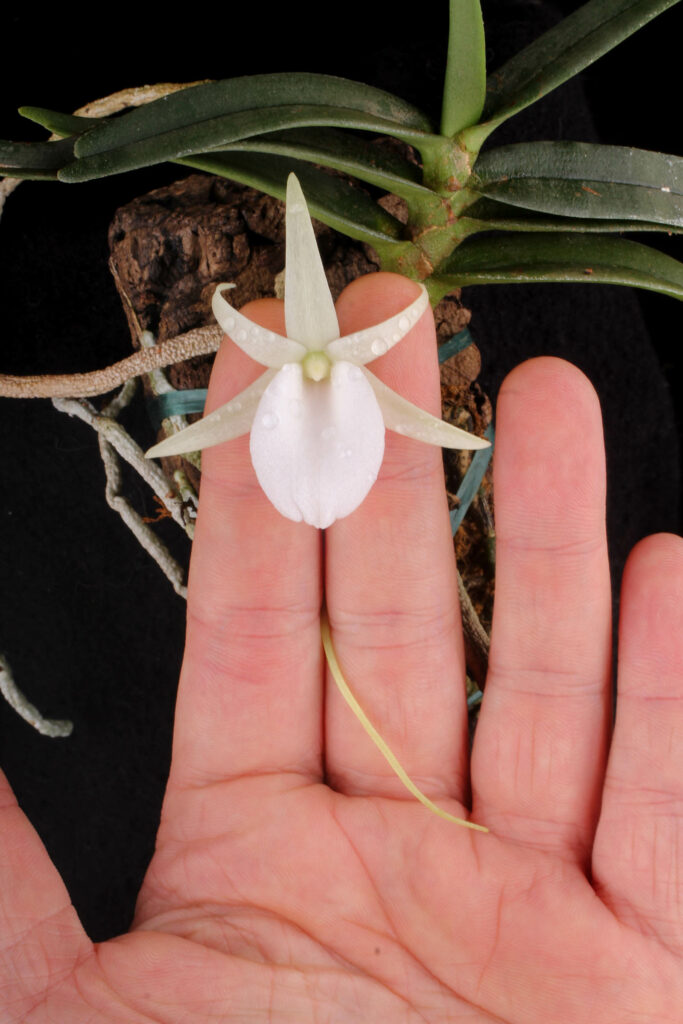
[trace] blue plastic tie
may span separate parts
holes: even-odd
[[[158,395],[148,401],[149,415],[156,430],[160,428],[162,420],[174,415],[187,415],[203,412],[207,395],[207,388],[202,389],[192,389],[172,391]]]

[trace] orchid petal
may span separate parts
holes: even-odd
[[[415,325],[429,305],[428,293],[422,284],[420,293],[412,303],[396,315],[377,325],[337,339],[326,345],[325,352],[329,358],[347,360],[357,365],[362,365],[383,355],[404,337]]]
[[[307,349],[295,340],[280,335],[253,322],[232,306],[223,298],[222,291],[234,288],[235,284],[223,283],[217,286],[212,299],[212,309],[217,321],[223,330],[237,346],[253,359],[265,366],[279,368],[287,363],[299,361],[306,355]]]
[[[158,443],[146,452],[146,457],[157,457],[180,454],[205,448],[239,437],[250,430],[258,404],[264,392],[277,373],[276,369],[269,369],[234,398],[197,422]]]
[[[360,368],[345,362],[333,364],[330,377],[318,382],[307,381],[299,364],[289,364],[280,370],[264,392],[255,416],[250,441],[252,461],[259,482],[266,495],[282,515],[295,521],[303,521],[321,529],[355,510],[363,501],[376,479],[384,453],[384,423],[373,391]]]
[[[475,450],[490,447],[490,442],[484,438],[479,438],[436,417],[405,399],[387,386],[366,368],[362,368],[362,372],[372,388],[380,408],[387,429],[419,441],[446,448]]]
[[[310,351],[322,350],[328,342],[339,337],[339,328],[333,300],[330,292],[305,199],[297,178],[291,173],[287,182],[286,205],[285,315],[286,331],[289,338],[293,338],[302,343]],[[302,357],[298,356],[290,361],[298,361]]]

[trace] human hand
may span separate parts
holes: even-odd
[[[276,1022],[573,1022],[680,1022],[683,1003],[683,894],[680,871],[683,795],[683,542],[671,536],[651,537],[637,546],[626,568],[622,593],[618,715],[610,736],[610,593],[604,525],[604,461],[598,399],[579,371],[557,359],[539,359],[520,366],[507,378],[498,403],[495,466],[498,578],[489,675],[471,762],[468,753],[463,660],[454,565],[439,451],[389,433],[381,476],[360,509],[322,534],[277,514],[254,480],[246,437],[205,452],[200,511],[191,569],[187,641],[177,705],[173,760],[157,843],[129,934],[95,946],[85,936],[57,872],[5,784],[0,793],[0,1007],[1,1024]],[[318,628],[323,589],[340,664],[361,704],[422,790],[457,815],[471,802],[473,819],[492,829],[481,835],[436,818],[407,795],[327,677]],[[425,315],[407,339],[376,363],[378,375],[414,402],[438,412],[439,393],[432,324]],[[373,274],[350,285],[337,307],[344,333],[390,315],[410,301],[415,286],[401,278]],[[233,345],[223,346],[212,378],[210,407],[224,403],[260,371]],[[269,300],[251,306],[250,316],[281,330],[281,305]]]

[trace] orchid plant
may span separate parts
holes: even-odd
[[[155,99],[118,116],[82,117],[29,106],[19,112],[53,132],[50,142],[0,143],[0,170],[11,176],[82,182],[169,161],[248,184],[283,200],[287,175],[293,170],[303,185],[313,217],[374,249],[381,267],[424,282],[433,303],[457,287],[489,283],[575,281],[632,285],[683,298],[683,267],[671,257],[619,235],[624,232],[683,230],[683,159],[620,146],[561,141],[540,141],[490,147],[487,142],[502,124],[576,74],[678,0],[590,0],[487,77],[485,36],[480,0],[449,0],[449,38],[440,124],[399,97],[361,83],[321,74],[289,73],[248,76],[185,87],[165,87],[168,94]]]
[[[341,338],[332,296],[329,290],[304,195],[296,177],[291,173],[287,182],[286,211],[285,316],[286,338],[251,322],[224,300],[223,291],[234,286],[219,284],[213,296],[213,311],[222,329],[244,352],[269,369],[235,398],[191,426],[165,439],[147,452],[148,457],[184,453],[236,438],[250,430],[250,452],[257,478],[270,501],[284,516],[322,529],[359,507],[376,478],[383,458],[385,427],[413,438],[446,447],[473,449],[488,447],[489,443],[426,413],[390,389],[364,366],[385,353],[411,330],[430,305],[425,287],[419,285],[419,294],[406,309],[377,325]]]

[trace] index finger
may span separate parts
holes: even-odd
[[[203,452],[200,502],[189,581],[186,645],[177,703],[170,785],[198,786],[243,775],[288,771],[318,778],[321,770],[322,661],[319,627],[321,599],[321,533],[309,526],[284,519],[269,502],[258,484],[249,454],[249,439],[247,435]],[[263,371],[228,340],[215,358],[206,410],[211,411],[236,395]],[[273,330],[284,331],[283,304],[276,300],[260,300],[243,307],[251,319]]]

